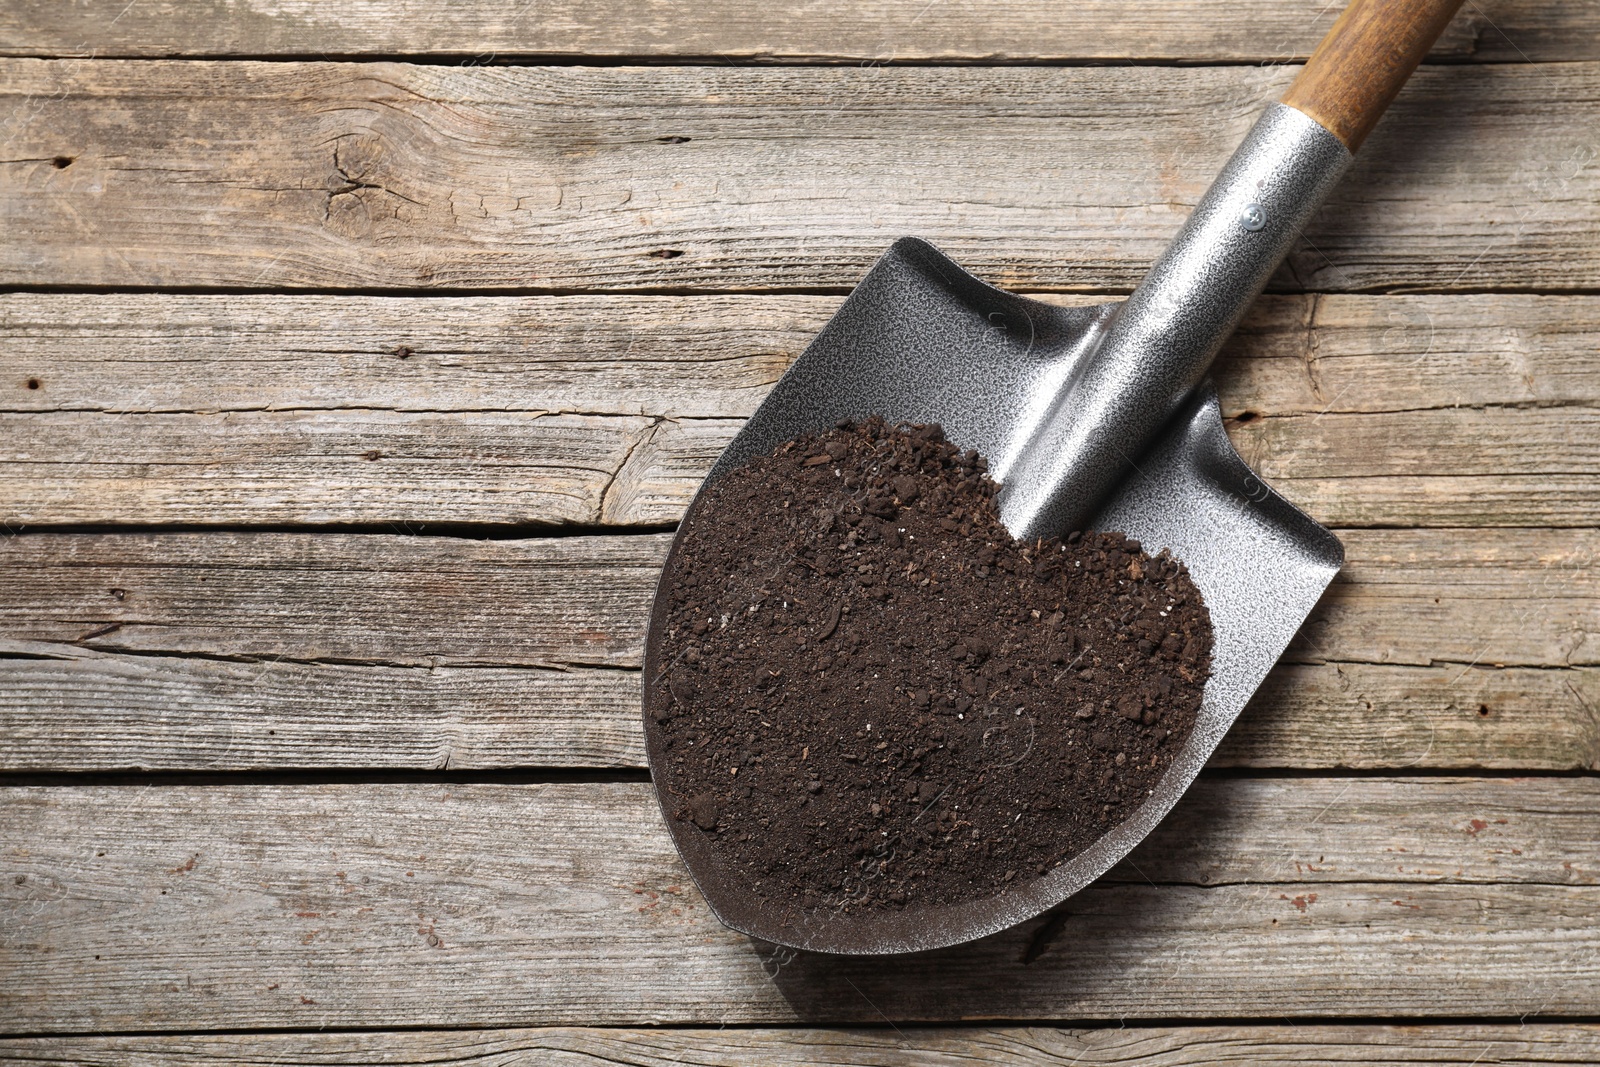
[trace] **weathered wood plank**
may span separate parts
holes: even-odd
[[[0,285],[635,289],[643,287],[772,288],[849,287],[894,236],[918,232],[1005,287],[1056,290],[1132,286],[1168,240],[1260,109],[1292,77],[1292,70],[1251,67],[465,67],[388,64],[8,60],[0,61],[7,129],[7,243],[0,250]],[[1600,65],[1576,64],[1427,67],[1414,78],[1280,278],[1285,286],[1344,291],[1375,288],[1578,289],[1600,286],[1600,202],[1588,128]]]
[[[0,293],[0,411],[23,413],[199,413],[360,409],[422,413],[461,412],[593,413],[678,418],[735,418],[750,415],[770,387],[839,306],[839,296],[704,294],[688,297],[618,295],[407,297],[107,293],[90,294]],[[1463,295],[1267,294],[1259,299],[1216,366],[1226,412],[1293,416],[1458,408],[1600,404],[1600,297],[1491,294]],[[1037,294],[1062,306],[1096,303],[1102,296]]]
[[[540,666],[639,666],[644,621],[669,538],[658,535],[491,541],[431,537],[222,533],[161,535],[111,534],[14,536],[0,542],[9,639],[77,643],[112,650],[431,667],[443,665]]]
[[[1600,672],[1584,669],[1461,668],[1457,666],[1411,667],[1329,662],[1321,665],[1290,664],[1277,667],[1230,731],[1211,764],[1224,767],[1305,766],[1373,769],[1408,767],[1569,770],[1600,770]]]
[[[408,300],[359,297],[66,296],[12,293],[0,302],[0,381],[10,386],[0,421],[0,466],[7,484],[3,523],[569,522],[651,524],[675,522],[717,453],[838,302],[832,298],[774,296],[481,298]],[[1240,449],[1281,489],[1325,522],[1340,525],[1592,525],[1600,521],[1600,361],[1600,301],[1592,297],[1268,297],[1220,367],[1223,395]]]
[[[475,769],[529,767],[643,768],[638,673],[626,670],[358,666],[287,661],[230,662],[178,656],[118,655],[72,646],[0,642],[0,771],[245,770],[311,768]],[[1281,666],[1250,705],[1210,763],[1215,767],[1508,769],[1550,771],[1600,768],[1600,671],[1584,668],[1551,669],[1416,667],[1345,663]]]
[[[1295,640],[1292,658],[1426,664],[1442,662],[1472,665],[1585,665],[1600,662],[1600,649],[1586,650],[1600,607],[1600,531],[1444,531],[1373,530],[1343,532],[1347,564]]]
[[[1268,483],[1325,525],[1355,527],[1374,525],[1479,527],[1483,526],[1570,525],[1592,527],[1600,520],[1596,510],[1596,479],[1590,475],[1562,473],[1543,475],[1524,474],[1467,476],[1383,475],[1343,482],[1333,478],[1272,477]],[[1275,433],[1286,449],[1295,447],[1293,427],[1279,426]],[[1446,455],[1448,449],[1470,447],[1470,440],[1436,440],[1434,446]],[[1576,426],[1567,440],[1590,430]],[[1536,453],[1544,443],[1531,445]],[[1314,450],[1319,442],[1307,442]]]
[[[682,1029],[540,1028],[500,1030],[42,1037],[0,1040],[0,1064],[18,1067],[54,1064],[88,1067],[200,1067],[215,1063],[287,1067],[328,1067],[345,1064],[482,1064],[497,1067],[675,1067],[686,1062],[707,1067],[742,1067],[754,1063],[783,1067],[968,1067],[975,1062],[1017,1067],[1184,1067],[1230,1062],[1335,1066],[1354,1063],[1427,1064],[1461,1067],[1488,1064],[1522,1067],[1556,1064],[1590,1064],[1600,1057],[1600,1028],[1592,1024],[1532,1022],[1523,1024],[1230,1026],[1061,1028],[1030,1027],[935,1029],[910,1026],[868,1029]]]
[[[832,7],[749,5],[735,1],[637,6],[564,2],[520,5],[369,0],[332,6],[304,1],[243,9],[220,1],[183,4],[94,0],[64,6],[44,0],[15,0],[0,11],[0,53],[37,56],[418,55],[462,57],[467,64],[537,57],[704,58],[739,60],[983,61],[1096,60],[1282,61],[1307,57],[1338,11],[1314,0],[1239,0],[1154,0],[1133,8],[1104,0],[1064,7],[1022,0],[973,8],[914,0],[883,0]],[[1533,0],[1486,0],[1463,9],[1431,53],[1434,60],[1527,61],[1595,59],[1600,23],[1590,5]]]
[[[92,523],[432,523],[656,525],[676,523],[714,461],[742,425],[738,419],[653,420],[630,416],[533,416],[479,412],[441,415],[341,411],[197,415],[0,416],[0,461],[9,485],[1,522],[17,525]],[[1234,428],[1238,449],[1268,481],[1320,521],[1335,526],[1595,525],[1600,510],[1600,408],[1560,407],[1275,417]],[[1453,459],[1441,473],[1440,455]]]
[[[213,523],[220,524],[426,523],[656,525],[675,523],[743,420],[551,415],[486,412],[432,414],[340,410],[192,415],[0,414],[0,471],[7,483],[0,521],[8,525]],[[1274,416],[1234,428],[1235,444],[1266,480],[1321,522],[1337,526],[1595,525],[1600,522],[1600,406],[1442,410],[1319,416]]]
[[[644,1022],[724,1023],[929,1021],[968,1018],[1116,1018],[1295,1015],[1593,1014],[1600,1003],[1595,865],[1600,789],[1592,780],[1297,780],[1204,782],[1130,862],[1070,904],[1050,946],[1038,921],[967,947],[903,959],[792,958],[720,928],[684,876],[644,784],[515,786],[409,785],[9,788],[0,811],[6,1014],[17,1031]]]
[[[622,525],[675,523],[707,470],[741,425],[738,420],[686,420],[667,423],[636,416],[584,416],[486,412],[430,414],[342,410],[287,413],[243,412],[214,415],[0,415],[0,465],[9,481],[0,521],[10,524],[219,522],[227,524],[363,522],[583,523]]]
[[[0,293],[0,409],[17,412],[190,413],[359,409],[405,412],[562,412],[686,418],[746,417],[841,303],[837,296],[703,294],[690,297],[599,295],[550,296],[372,297],[367,296]],[[1538,387],[1600,395],[1600,376],[1582,346],[1600,347],[1600,299],[1576,298],[1565,312],[1525,298],[1494,298],[1506,302],[1504,326],[1539,370]],[[1477,298],[1401,298],[1413,318],[1454,320],[1470,315]],[[1303,336],[1307,298],[1282,297],[1289,305],[1257,329]],[[1501,389],[1522,389],[1507,367]],[[1564,320],[1571,323],[1571,339],[1554,337]],[[1461,371],[1495,378],[1494,368]],[[1318,319],[1336,307],[1327,297]]]
[[[640,674],[632,670],[469,667],[394,667],[271,660],[237,662],[188,657],[104,654],[66,646],[0,641],[0,733],[7,741],[0,768],[12,771],[289,769],[294,768],[394,768],[451,770],[518,767],[643,767],[644,761],[640,716]],[[1541,748],[1568,767],[1584,741],[1569,707],[1552,705],[1535,717],[1555,719]],[[1389,738],[1390,750],[1406,742]]]
[[[380,535],[215,532],[162,534],[25,534],[0,541],[0,566],[9,577],[0,590],[0,617],[7,639],[83,645],[100,650],[423,666],[638,666],[644,621],[670,534],[493,541]],[[1600,575],[1600,530],[1359,530],[1343,532],[1348,563],[1287,654],[1289,661],[1548,667],[1600,666]]]
[[[1266,294],[1257,301],[1215,366],[1226,414],[1325,415],[1478,407],[1579,405],[1600,403],[1600,375],[1595,358],[1600,352],[1600,299],[1576,296],[1551,297],[1497,294],[1462,296],[1321,294],[1305,296]]]

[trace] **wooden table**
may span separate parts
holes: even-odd
[[[671,528],[710,461],[877,254],[897,235],[921,234],[996,284],[1070,303],[1127,291],[1335,15],[1318,0],[1008,0],[986,5],[894,0],[778,11],[734,0],[670,2],[11,0],[0,8],[0,223],[0,692],[0,1026],[3,1063],[1197,1063],[1209,1061],[1503,1063],[1600,1062],[1600,106],[1600,7],[1585,0],[1470,0],[1218,366],[1224,405],[1242,454],[1346,541],[1349,565],[1189,798],[1133,857],[1051,916],[957,950],[883,961],[796,956],[730,933],[710,917],[663,834],[643,766],[637,710],[642,621]]]

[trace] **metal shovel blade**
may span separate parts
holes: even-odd
[[[1040,879],[987,898],[959,904],[845,913],[769,903],[724,874],[703,832],[673,818],[656,776],[668,828],[714,913],[726,925],[763,940],[802,949],[841,954],[888,954],[944,947],[997,932],[1051,908],[1099,877],[1143,839],[1178,801],[1303,622],[1342,563],[1342,547],[1334,536],[1265,485],[1234,451],[1224,431],[1215,393],[1209,382],[1201,384],[1148,450],[1130,460],[1129,474],[1089,525],[1134,536],[1151,554],[1165,548],[1184,563],[1208,605],[1214,630],[1213,665],[1193,732],[1152,795],[1129,818],[1086,850]],[[877,413],[892,421],[940,423],[951,442],[989,457],[992,476],[1002,483],[1041,421],[1094,353],[1093,338],[1117,305],[1064,309],[1003,292],[976,279],[924,241],[900,239],[876,264],[720,457],[706,483],[797,436]],[[658,594],[646,646],[646,679],[660,671],[660,639],[666,604]],[[653,771],[665,766],[659,726],[646,721],[647,750]]]

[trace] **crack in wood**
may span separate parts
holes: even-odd
[[[643,448],[647,452],[655,437],[658,430],[663,423],[670,421],[667,416],[655,416],[652,422],[639,433],[629,445],[621,461],[613,471],[600,491],[591,521],[597,525],[602,525],[610,521],[614,521],[616,513],[611,506],[611,494],[618,481],[626,471],[636,452]]]

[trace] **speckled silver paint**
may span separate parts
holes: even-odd
[[[706,482],[800,434],[876,413],[895,420],[942,423],[950,440],[991,457],[991,473],[1002,482],[1003,517],[1014,533],[1040,537],[1080,526],[1124,531],[1154,552],[1166,549],[1185,562],[1208,604],[1215,633],[1213,666],[1196,727],[1159,787],[1127,821],[1052,874],[993,899],[956,906],[851,915],[774,909],[721,877],[701,832],[666,815],[666,823],[712,909],[725,924],[768,942],[830,953],[881,954],[932,949],[992,934],[1054,906],[1098,877],[1131,850],[1179,800],[1342,565],[1342,548],[1333,536],[1261,482],[1230,446],[1205,369],[1349,158],[1343,146],[1299,113],[1275,105],[1235,156],[1172,247],[1129,301],[1067,310],[1003,292],[972,277],[924,241],[902,238],[880,259],[721,456]],[[661,670],[656,636],[663,606],[659,596],[646,642],[646,678]],[[1240,214],[1252,203],[1265,215],[1259,230],[1245,229]],[[647,728],[651,764],[659,758]]]
[[[1129,463],[1188,396],[1352,158],[1339,139],[1297,109],[1274,103],[1253,128],[1165,253],[1108,325],[1094,359],[1038,427],[1021,460],[1008,474],[1001,504],[1005,524],[1020,538],[1043,536],[1080,525],[1111,488],[1129,474]]]

